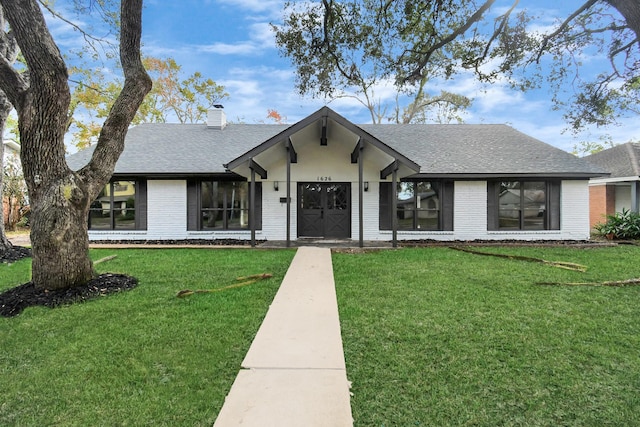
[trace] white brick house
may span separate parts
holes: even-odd
[[[144,124],[131,129],[111,183],[100,196],[103,203],[92,208],[89,220],[91,240],[144,240],[223,239],[293,241],[304,238],[352,240],[361,244],[365,241],[434,240],[582,240],[590,238],[588,179],[604,172],[574,156],[503,125],[355,125],[326,106],[294,125],[228,124],[222,107],[211,111],[208,125]],[[93,153],[91,148],[68,157],[70,168],[80,169]],[[104,209],[104,201],[112,200],[111,209]]]

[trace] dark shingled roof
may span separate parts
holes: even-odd
[[[582,159],[520,132],[506,125],[492,124],[430,125],[409,124],[405,125],[361,125],[362,128],[421,165],[421,174],[496,175],[518,175],[527,174],[554,175],[563,174],[570,175],[591,174],[602,172],[599,168],[585,163]]]
[[[203,124],[142,124],[130,129],[127,134],[125,148],[116,165],[115,174],[206,174],[227,172],[223,165],[289,127],[288,125],[246,124],[229,124],[223,130],[210,128]],[[94,146],[67,157],[67,164],[76,171],[89,162]]]
[[[585,157],[584,159],[594,165],[601,168],[610,173],[610,178],[629,177],[636,177],[640,176],[640,143],[624,143]]]
[[[386,125],[369,125],[357,125],[362,129],[421,166],[421,175],[439,176],[444,175],[472,176],[503,175],[539,175],[585,177],[602,175],[605,171],[579,158],[504,125],[435,125],[430,124]],[[290,125],[256,124],[232,124],[227,125],[223,130],[210,128],[203,124],[141,124],[129,130],[126,140],[125,149],[116,165],[115,174],[156,175],[205,174],[224,173],[226,164],[274,136],[287,129]],[[68,165],[75,170],[79,169],[89,161],[93,147],[67,157]]]

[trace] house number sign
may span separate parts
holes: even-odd
[[[332,180],[331,176],[318,176],[317,179],[317,181],[322,182],[327,182],[332,181]]]

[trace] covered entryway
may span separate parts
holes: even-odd
[[[298,237],[329,238],[351,238],[351,183],[298,183]]]
[[[400,178],[421,172],[419,165],[327,107],[323,107],[306,118],[287,128],[225,165],[228,171],[250,179],[250,213],[256,211],[255,207],[258,202],[272,211],[261,224],[272,231],[280,229],[289,247],[292,233],[297,237],[344,239],[358,238],[360,247],[364,246],[365,228],[365,202],[374,212],[367,213],[370,218],[377,218],[379,209],[377,194],[365,195],[371,185],[390,180],[391,188],[395,189]],[[257,218],[250,217],[250,223],[252,247],[255,243]],[[262,183],[262,194],[265,200],[256,200],[256,182],[259,176]],[[397,239],[397,221],[392,221],[392,240],[395,247]],[[397,196],[393,193],[391,211],[395,213]],[[356,208],[352,210],[352,200],[356,201]],[[370,228],[375,229],[376,224],[372,223]],[[359,228],[352,233],[353,226]]]

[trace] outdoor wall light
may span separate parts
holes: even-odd
[[[275,192],[279,191],[279,183],[278,181],[274,181],[274,191],[277,191]]]
[[[366,193],[369,189],[369,183],[370,182],[366,181],[364,183],[364,190]]]

